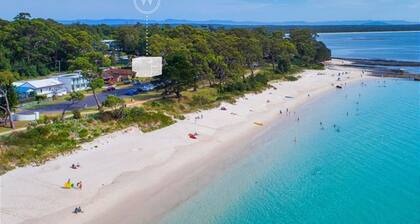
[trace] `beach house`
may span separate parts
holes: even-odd
[[[89,87],[89,81],[83,77],[83,75],[79,72],[75,72],[77,73],[72,73],[60,75],[55,77],[55,78],[63,84],[66,91],[70,93],[71,92],[87,90]]]
[[[131,69],[115,68],[108,68],[104,70],[102,74],[102,77],[107,85],[112,85],[121,82],[125,82],[129,81],[135,77],[135,71],[134,73]]]
[[[43,95],[49,97],[58,96],[62,96],[68,93],[62,82],[55,78],[47,78],[49,79],[37,80],[33,80],[21,82],[17,82],[13,83],[16,89],[16,91],[20,99],[23,99],[33,97],[37,95]]]
[[[49,98],[55,96],[62,96],[72,92],[86,90],[89,88],[89,82],[83,76],[80,72],[64,74],[45,79],[37,80],[31,80],[15,82],[13,84],[20,99],[25,99],[33,97],[37,95],[43,95]]]

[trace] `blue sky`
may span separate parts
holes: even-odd
[[[277,22],[288,21],[319,21],[342,20],[404,20],[420,22],[420,0],[162,0],[159,10],[150,17],[157,20],[168,19],[209,20],[213,19],[222,20],[249,21]],[[103,19],[107,18],[140,19],[144,17],[133,7],[133,0],[0,0],[0,19],[11,19],[19,12],[25,11],[31,13],[35,17],[59,19]]]

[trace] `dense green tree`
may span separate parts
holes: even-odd
[[[191,62],[193,67],[193,76],[194,74],[193,81],[193,85],[194,91],[196,91],[198,87],[198,83],[201,81],[205,80],[211,72],[209,66],[208,59],[207,55],[209,55],[210,51],[208,44],[205,38],[201,36],[197,35],[193,35],[192,40],[190,47]]]
[[[23,78],[32,76],[47,75],[51,72],[68,70],[69,65],[69,61],[89,52],[102,49],[100,34],[94,28],[87,26],[79,26],[77,25],[65,26],[52,20],[36,19],[31,19],[29,14],[22,13],[15,17],[14,21],[0,23],[0,69],[6,68],[19,73]]]
[[[117,34],[116,38],[121,47],[123,51],[130,55],[135,55],[139,53],[140,43],[140,33],[139,29],[135,26],[124,26],[117,29]]]
[[[123,113],[123,109],[125,106],[125,101],[122,99],[116,96],[111,95],[106,98],[102,105],[105,107],[110,108],[112,109],[112,113],[114,117],[114,118],[119,119],[122,117]]]
[[[19,13],[15,18],[14,16],[14,20],[29,20],[31,18],[31,14],[30,13],[23,12]]]
[[[317,50],[316,54],[315,61],[319,63],[324,61],[331,60],[331,50],[327,48],[325,44],[322,42],[317,42],[316,48]]]
[[[218,79],[218,84],[220,88],[221,88],[224,83],[226,82],[227,77],[226,73],[227,74],[228,67],[225,62],[225,61],[222,56],[219,56],[211,55],[208,60],[210,69],[211,69],[214,76],[217,81]]]
[[[140,24],[129,26],[110,26],[104,25],[92,26],[80,24],[64,25],[51,20],[33,19],[28,14],[19,14],[14,21],[8,21],[0,20],[0,70],[8,70],[20,74],[20,78],[26,78],[49,74],[56,71],[81,70],[83,75],[93,84],[92,91],[97,101],[96,91],[104,86],[99,80],[100,68],[114,65],[120,55],[128,55],[130,59],[136,56],[146,55],[146,48],[149,56],[163,56],[163,64],[165,69],[163,77],[169,84],[166,89],[168,94],[176,94],[179,98],[181,89],[196,89],[200,86],[217,84],[221,87],[242,81],[245,86],[248,70],[254,76],[256,67],[269,63],[274,71],[287,72],[293,64],[300,66],[309,66],[330,59],[331,53],[322,42],[317,42],[315,33],[308,30],[292,30],[287,38],[284,33],[275,29],[261,27],[253,28],[234,28],[230,29],[210,27],[196,27],[185,25],[178,26],[158,25],[149,26],[147,36],[145,26]],[[115,39],[119,46],[111,50],[106,48],[100,41],[106,39]],[[98,110],[102,107],[97,100]]]
[[[263,51],[262,46],[258,39],[254,38],[241,38],[239,41],[239,50],[244,59],[243,61],[245,66],[251,71],[251,75],[253,76],[254,75],[254,71],[255,69],[263,59]]]
[[[81,70],[86,72],[84,73],[91,73],[95,72],[97,68],[96,68],[95,64],[91,63],[88,57],[79,57],[74,60],[70,61],[70,67],[69,69],[74,71],[75,70]]]
[[[166,60],[168,65],[164,69],[161,78],[162,82],[165,83],[165,95],[175,94],[177,98],[181,98],[181,92],[189,88],[194,82],[193,67],[190,61],[191,60],[186,53],[182,52],[176,52],[169,55]]]
[[[292,42],[296,47],[298,53],[299,59],[302,63],[306,65],[315,62],[316,53],[317,49],[316,50],[317,45],[316,38],[316,34],[310,30],[302,29],[295,29],[297,30],[292,30],[290,33],[290,38]]]
[[[0,71],[3,70],[10,70],[11,68],[10,61],[8,57],[9,52],[8,51],[5,47],[0,44]]]
[[[275,50],[277,59],[276,61],[278,65],[278,70],[281,72],[287,72],[291,69],[292,59],[297,53],[296,47],[292,43],[287,40],[283,40],[275,44]]]

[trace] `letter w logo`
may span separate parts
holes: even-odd
[[[138,4],[139,0],[133,0],[133,3],[135,7],[140,13],[148,15],[152,14],[157,11],[160,6],[160,1],[162,0],[140,0],[140,4],[139,2]]]
[[[154,0],[141,0],[142,4],[145,5],[146,3],[146,2],[150,5],[152,5]]]

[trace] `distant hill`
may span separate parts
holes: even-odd
[[[310,22],[300,21],[276,22],[265,22],[245,21],[217,20],[196,21],[190,20],[186,20],[169,19],[165,20],[153,20],[149,22],[153,24],[161,24],[178,25],[182,24],[195,25],[216,25],[239,26],[260,26],[264,25],[269,26],[343,26],[372,25],[377,26],[384,25],[382,26],[393,25],[419,25],[420,23],[398,20],[383,21],[365,20],[337,21]],[[91,25],[98,25],[103,24],[115,26],[118,25],[133,25],[139,23],[145,23],[145,20],[133,19],[106,19],[98,20],[82,19],[80,20],[60,20],[58,21],[64,24],[73,24],[77,23]]]

